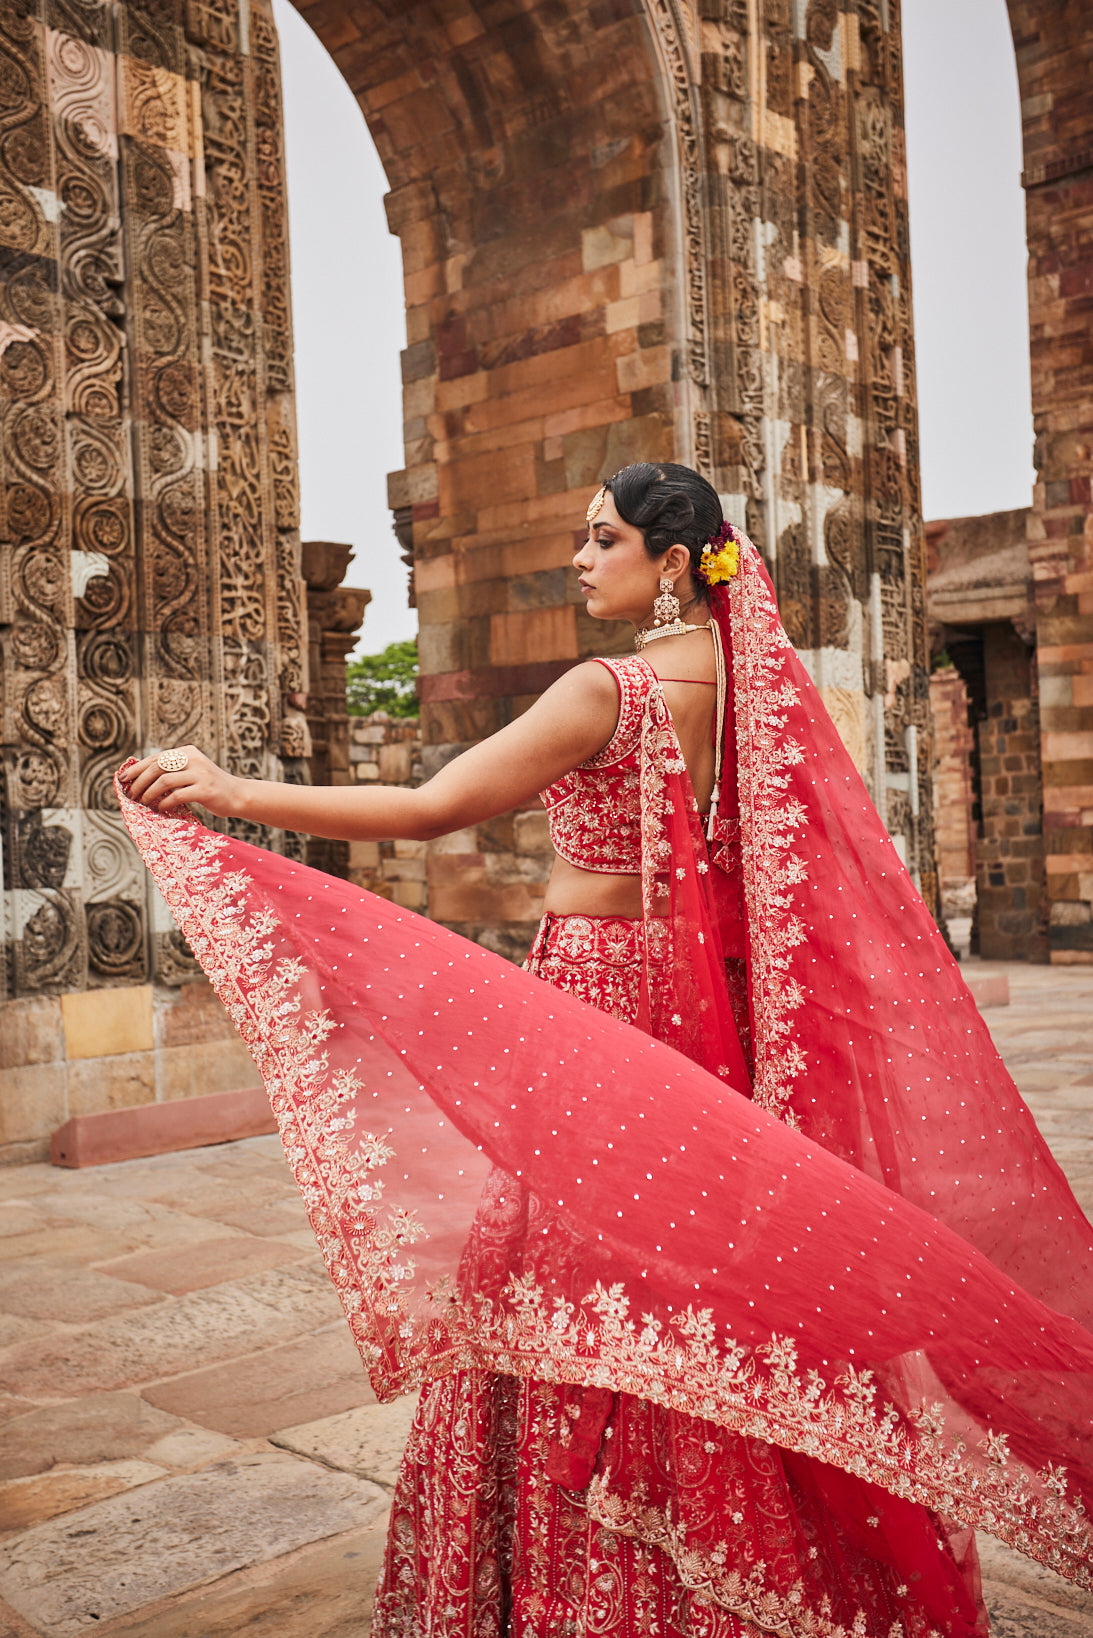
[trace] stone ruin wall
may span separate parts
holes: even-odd
[[[254,1069],[238,1041],[232,1045],[188,954],[127,840],[112,792],[112,772],[128,754],[194,740],[241,774],[301,777],[305,769],[307,657],[300,570],[288,254],[277,40],[268,4],[104,5],[88,0],[35,0],[0,6],[0,652],[2,659],[4,963],[0,969],[0,1061],[4,1067],[0,1153],[34,1152],[67,1114],[251,1083]]]
[[[627,642],[586,617],[568,569],[589,495],[606,473],[640,457],[688,460],[709,475],[771,564],[787,623],[927,898],[935,893],[928,784],[929,724],[898,5],[827,0],[649,0],[633,5],[527,4],[495,7],[488,29],[469,6],[449,7],[444,31],[429,30],[429,7],[411,4],[395,14],[366,0],[297,0],[363,106],[391,185],[387,213],[404,253],[409,346],[404,358],[406,466],[389,484],[401,542],[412,552],[421,633],[424,766],[427,773],[508,720],[578,658]],[[530,812],[481,825],[458,853],[434,846],[427,861],[430,914],[514,956],[527,947],[549,861],[540,814]]]
[[[421,622],[423,773],[507,721],[577,658],[626,640],[587,619],[568,568],[589,494],[606,472],[641,456],[689,460],[708,474],[768,557],[788,624],[925,893],[933,896],[926,671],[898,6],[873,0],[643,0],[609,5],[501,0],[486,23],[467,0],[389,8],[361,0],[300,3],[361,103],[389,176],[388,220],[402,242],[409,343],[404,360],[406,465],[389,486],[399,540],[411,561]],[[308,697],[308,646],[330,666],[350,640],[327,563],[309,587],[324,606],[307,631],[298,530],[285,203],[276,37],[265,4],[165,0],[107,8],[81,0],[37,0],[0,16],[5,91],[0,120],[0,311],[4,389],[2,603],[7,1076],[0,1147],[9,1157],[39,1151],[44,1133],[78,1109],[182,1095],[251,1079],[248,1061],[223,1049],[188,955],[153,900],[111,803],[110,773],[128,752],[194,739],[240,772],[307,777],[310,729],[333,726],[326,680]],[[539,810],[500,818],[411,859],[432,914],[512,955],[526,950],[549,861]],[[298,855],[299,838],[262,838]]]
[[[1052,963],[1093,963],[1093,447],[1093,17],[1088,6],[1060,6],[1052,0],[1009,0],[1022,104],[1030,308],[1031,352],[1036,476],[1027,534],[1035,637],[1046,882],[1047,940]]]
[[[965,806],[946,817],[951,846],[941,837],[942,903],[959,891],[955,871],[960,825],[973,822],[977,951],[987,958],[1093,963],[1093,395],[1093,16],[1088,7],[1061,7],[1048,0],[1009,0],[1022,107],[1036,477],[1030,507],[1010,513],[932,522],[926,527],[932,549],[928,591],[934,650],[944,649],[956,668],[932,679],[947,750],[941,786],[954,803],[964,794]],[[962,710],[970,741],[961,748],[952,713]]]

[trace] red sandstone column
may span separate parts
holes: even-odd
[[[1052,0],[1009,0],[1022,100],[1028,245],[1036,483],[1029,527],[1029,549],[1036,601],[1050,957],[1055,963],[1093,963],[1093,456],[1093,84],[1089,76],[1093,15],[1086,6],[1061,7]]]

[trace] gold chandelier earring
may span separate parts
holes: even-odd
[[[663,574],[659,581],[659,593],[653,604],[653,623],[651,627],[639,629],[635,637],[635,648],[640,651],[646,643],[657,638],[684,634],[702,628],[685,624],[681,617],[681,603],[675,592],[673,578]]]
[[[659,629],[669,625],[680,623],[681,607],[680,601],[675,594],[674,581],[669,576],[663,575],[659,581],[659,594],[654,603],[653,610],[654,627]]]

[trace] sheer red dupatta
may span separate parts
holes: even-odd
[[[208,831],[187,816],[163,819],[121,797],[124,816],[160,888],[257,1059],[326,1262],[378,1393],[386,1396],[462,1365],[616,1388],[822,1460],[1004,1538],[1075,1579],[1090,1581],[1089,1497],[1093,1495],[1093,1337],[1072,1313],[1037,1222],[1065,1210],[1069,1245],[1077,1245],[1076,1207],[1034,1133],[1011,1153],[1032,1211],[1024,1265],[987,1205],[962,1204],[974,1178],[943,1153],[950,1131],[913,1144],[903,1125],[928,1110],[940,1074],[915,1012],[893,1046],[869,1023],[878,998],[859,989],[866,946],[843,958],[829,917],[854,860],[827,861],[820,832],[842,847],[852,834],[884,870],[891,848],[862,809],[863,791],[841,772],[846,814],[865,829],[837,831],[820,767],[796,785],[807,741],[835,735],[785,642],[758,560],[747,550],[729,599],[739,599],[733,645],[750,988],[755,1032],[756,1102],[671,1048],[586,1007],[440,927],[333,880]],[[728,926],[687,806],[688,783],[662,736],[663,825],[683,827],[656,864],[680,910],[672,928]],[[465,1256],[491,1166],[521,1180],[487,1280],[467,1280]],[[904,875],[875,912],[898,946],[920,948],[925,911]],[[971,1033],[958,1092],[1000,1074],[988,1037]],[[925,1010],[919,960],[884,1004]],[[837,955],[853,978],[833,1002],[823,971]],[[962,1007],[959,973],[946,972],[951,1007]],[[725,997],[700,974],[689,994]],[[683,945],[676,939],[670,969],[682,970]],[[802,1132],[778,1118],[791,1105]]]
[[[770,580],[753,546],[742,541],[740,575],[715,597],[716,614],[733,657],[738,793],[723,795],[722,810],[738,799],[746,915],[749,994],[755,1029],[755,1101],[953,1229],[1023,1288],[1088,1328],[1093,1321],[1093,1233],[996,1050],[959,970],[903,865],[813,684],[781,628]]]

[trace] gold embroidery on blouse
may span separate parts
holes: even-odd
[[[600,661],[615,676],[619,692],[619,716],[614,735],[600,751],[539,794],[547,810],[552,844],[558,856],[585,870],[610,874],[638,874],[641,869],[641,832],[638,745],[646,699],[656,680],[650,668],[635,656]]]

